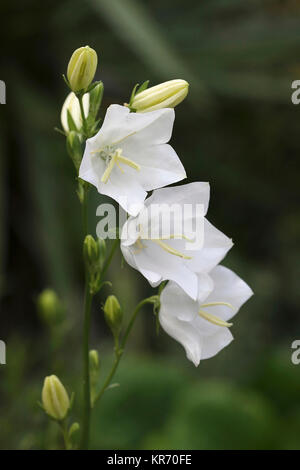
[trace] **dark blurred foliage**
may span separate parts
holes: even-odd
[[[236,340],[217,357],[203,363],[196,369],[187,361],[182,348],[162,332],[156,338],[153,314],[147,309],[141,314],[129,345],[132,355],[125,356],[117,378],[122,386],[108,392],[94,417],[93,448],[300,448],[298,433],[300,422],[300,370],[290,362],[292,340],[299,338],[300,212],[299,176],[299,108],[291,103],[291,82],[300,78],[299,2],[295,0],[210,0],[205,2],[172,0],[55,0],[18,2],[14,0],[1,0],[0,77],[7,85],[7,104],[0,108],[0,279],[1,320],[0,338],[7,342],[7,366],[0,366],[0,448],[54,448],[60,445],[55,425],[49,423],[37,405],[44,376],[56,373],[70,390],[80,386],[81,358],[80,354],[83,276],[81,257],[81,218],[72,163],[66,155],[64,139],[54,131],[67,90],[61,76],[74,49],[86,44],[96,49],[99,56],[98,78],[106,84],[103,111],[108,104],[127,101],[133,84],[149,79],[154,84],[173,78],[186,78],[191,84],[189,97],[177,110],[172,143],[183,161],[190,181],[209,181],[211,185],[209,220],[235,240],[235,246],[224,262],[250,284],[256,294],[235,319],[233,330]],[[35,299],[42,289],[50,286],[60,294],[67,311],[63,342],[54,340],[36,314]],[[144,279],[127,266],[121,267],[121,256],[115,258],[110,274],[114,289],[128,315],[136,302],[152,292]],[[95,300],[91,345],[108,361],[112,343],[100,310],[109,288]],[[94,235],[96,224],[95,208],[103,199],[93,190],[90,214],[90,230]],[[78,415],[79,389],[74,412]]]

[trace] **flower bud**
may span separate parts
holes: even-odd
[[[90,114],[93,119],[96,119],[97,117],[100,106],[101,106],[104,89],[103,83],[99,82],[89,93],[90,97]]]
[[[50,289],[46,289],[40,293],[37,299],[37,306],[38,312],[43,321],[49,325],[54,325],[58,323],[62,320],[64,311],[63,306],[60,300],[54,290]]]
[[[92,266],[96,263],[98,263],[100,256],[100,252],[99,241],[94,239],[92,235],[87,235],[85,238],[83,246],[83,252],[85,261],[87,265]]]
[[[176,80],[171,80],[149,88],[136,94],[129,106],[137,112],[147,112],[163,108],[173,108],[185,99],[188,93],[189,84],[185,80],[175,79]]]
[[[66,141],[67,151],[71,158],[78,173],[81,162],[83,154],[82,144],[80,136],[81,135],[77,132],[72,130],[68,133]]]
[[[103,308],[106,321],[114,336],[114,337],[118,337],[120,332],[122,323],[123,315],[120,305],[117,299],[114,295],[110,295],[106,300],[105,304]]]
[[[74,92],[79,92],[79,91],[87,88],[91,83],[94,77],[96,71],[98,59],[97,58],[97,53],[93,49],[88,46],[78,48],[74,51],[69,62],[67,72],[67,76],[70,87]]]
[[[70,92],[64,102],[61,112],[61,122],[62,126],[66,133],[72,131],[80,131],[82,127],[82,119],[79,101],[74,92]],[[83,104],[84,114],[87,119],[89,112],[90,100],[90,96],[88,92],[83,95]]]
[[[66,416],[70,407],[70,402],[69,397],[64,387],[60,381],[54,374],[45,378],[42,393],[42,403],[45,411],[48,415],[54,419],[59,421],[63,420]]]
[[[90,350],[89,353],[89,358],[90,370],[91,372],[100,370],[99,369],[100,363],[99,361],[99,358],[97,350]]]

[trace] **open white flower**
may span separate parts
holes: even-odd
[[[68,119],[68,112],[69,112],[77,129],[80,130],[82,126],[82,120],[79,101],[74,92],[68,94],[62,107],[61,114],[61,121],[64,131],[69,133],[70,129]],[[83,94],[83,108],[85,117],[87,117],[89,113],[89,109],[90,97],[89,93]]]
[[[197,301],[192,300],[175,282],[169,282],[161,294],[161,307],[159,315],[160,324],[165,331],[185,348],[188,359],[198,366],[201,359],[207,359],[215,355],[232,341],[233,337],[229,329],[232,324],[227,322],[238,312],[239,308],[254,294],[249,286],[232,271],[222,266],[217,266],[208,274],[199,274],[199,291]]]
[[[147,279],[154,288],[164,280],[174,280],[191,298],[196,299],[198,294],[198,278],[196,273],[208,272],[220,262],[232,246],[232,241],[206,220],[205,215],[207,211],[209,199],[209,183],[196,182],[180,186],[159,189],[153,192],[152,196],[145,201],[145,205],[137,217],[130,217],[123,227],[121,237],[121,250],[126,261],[134,268],[140,271]],[[199,237],[200,244],[193,245],[192,241]]]
[[[102,127],[94,137],[87,140],[84,154],[79,172],[80,178],[96,186],[99,192],[114,198],[130,215],[137,215],[142,207],[148,191],[179,181],[186,177],[185,171],[176,153],[171,146],[167,144],[171,137],[175,114],[173,109],[162,109],[144,114],[136,113],[131,113],[126,106],[112,105],[108,108]]]

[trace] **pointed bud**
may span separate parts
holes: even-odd
[[[97,350],[90,350],[89,353],[89,357],[90,371],[97,370],[98,372],[100,364],[99,359],[99,358]]]
[[[64,387],[60,381],[54,374],[45,378],[42,393],[42,403],[45,411],[48,415],[54,419],[59,421],[63,420],[66,416],[70,407],[70,402],[69,397]]]
[[[122,324],[123,314],[119,303],[117,299],[114,295],[110,295],[106,300],[105,304],[103,308],[106,321],[113,334],[115,338],[118,337],[121,329]]]
[[[135,95],[129,106],[137,112],[147,112],[163,108],[173,108],[185,99],[188,93],[189,84],[185,80],[177,79],[175,80],[171,80],[146,89]]]
[[[103,83],[99,82],[90,92],[90,113],[91,117],[95,120],[97,117],[99,109],[101,105],[104,89]]]
[[[79,101],[74,92],[70,92],[66,98],[62,107],[61,114],[61,122],[62,126],[66,133],[72,131],[80,131],[82,127],[82,119]],[[86,118],[88,117],[90,104],[90,96],[88,92],[83,95],[83,104],[84,114]]]
[[[87,265],[91,266],[98,262],[99,261],[100,253],[99,242],[94,239],[92,235],[87,235],[85,238],[83,248],[83,252],[85,261]]]
[[[38,312],[41,318],[46,324],[50,325],[54,325],[59,323],[63,319],[64,313],[64,309],[62,304],[60,300],[54,290],[50,289],[46,289],[40,293],[37,299],[37,306]]]
[[[84,46],[86,47],[81,47],[75,50],[69,62],[67,72],[67,76],[70,87],[74,92],[78,92],[82,90],[87,88],[91,83],[94,77],[96,71],[98,59],[97,58],[97,53],[93,49],[88,46]]]

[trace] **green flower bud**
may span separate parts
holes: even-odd
[[[94,264],[99,262],[100,255],[100,251],[99,242],[94,239],[92,235],[87,235],[85,238],[83,246],[83,252],[85,261],[88,266],[93,266]]]
[[[174,80],[171,80],[146,89],[135,95],[129,106],[137,112],[147,112],[163,108],[173,108],[185,99],[188,93],[189,84],[185,80],[178,79]]]
[[[94,77],[96,71],[98,59],[97,54],[93,49],[88,46],[78,48],[74,51],[69,62],[67,72],[67,76],[70,87],[74,92],[78,92],[82,90],[87,88],[91,83]]]
[[[110,295],[106,300],[105,304],[103,308],[106,321],[113,334],[115,338],[118,337],[120,332],[122,323],[123,315],[120,305],[117,299],[114,295]]]
[[[78,173],[79,169],[81,162],[83,154],[82,144],[80,136],[81,135],[72,130],[68,133],[66,142],[67,150],[67,151],[71,158]]]
[[[101,105],[104,89],[103,83],[99,82],[90,92],[90,114],[91,118],[95,120],[97,117],[99,109]]]
[[[98,371],[99,369],[100,363],[98,354],[97,350],[90,350],[89,353],[89,359],[90,369],[91,371],[96,370]]]
[[[37,297],[37,306],[38,312],[42,320],[49,325],[54,325],[58,323],[62,320],[64,311],[63,305],[54,290],[50,289],[46,289]]]
[[[72,131],[80,131],[82,127],[82,119],[79,101],[74,92],[70,92],[66,98],[62,107],[61,114],[61,122],[62,126],[66,133]],[[90,102],[90,96],[88,92],[83,95],[83,108],[85,117],[87,118],[89,114]]]
[[[45,378],[42,393],[42,401],[43,407],[45,411],[48,415],[54,419],[59,421],[63,420],[66,416],[70,407],[70,402],[69,397],[64,387],[60,381],[54,374]]]

